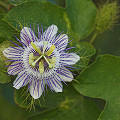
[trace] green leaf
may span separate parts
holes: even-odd
[[[24,102],[24,100],[25,100],[27,96],[23,94],[25,94],[26,93],[27,95],[26,90],[27,92],[26,88],[21,88],[18,90],[15,89],[14,96],[14,100],[17,106],[18,104],[19,107],[26,108],[27,108],[29,104],[29,102],[27,101]]]
[[[67,1],[67,5],[66,12],[67,12],[66,17],[67,21],[67,25],[69,29],[71,36],[76,36],[75,40],[76,39],[79,40],[84,38],[92,32],[94,28],[95,21],[97,10],[95,6],[91,0],[65,0]]]
[[[68,102],[67,98],[65,102],[64,100],[64,104],[66,105],[66,108],[59,108],[52,110],[50,110],[46,112],[35,115],[31,116],[33,117],[28,117],[28,119],[26,120],[38,120],[40,119],[45,120],[49,119],[50,120],[74,120],[72,119],[79,120],[95,120],[97,119],[99,114],[97,113],[99,113],[97,109],[97,112],[96,110],[92,105],[91,107],[91,102],[89,101],[87,101],[83,99],[79,99],[79,101],[72,101],[71,99],[71,102]]]
[[[4,20],[8,22],[11,26],[18,30],[22,29],[25,26],[30,26],[31,23],[32,27],[36,27],[36,31],[37,29],[37,24],[41,25],[41,24],[43,25],[45,29],[52,24],[54,24],[58,26],[60,32],[64,31],[64,33],[68,33],[72,39],[73,37],[75,41],[77,41],[84,38],[85,37],[93,30],[94,26],[94,22],[96,15],[96,8],[93,3],[89,0],[79,0],[73,1],[71,0],[67,1],[67,6],[65,10],[64,8],[51,4],[53,3],[45,2],[46,1],[39,2],[35,0],[35,1],[26,2],[15,7],[4,17]],[[72,8],[74,9],[71,9]]]
[[[9,23],[4,22],[6,21],[0,20],[0,37],[2,37],[0,41],[0,44],[2,40],[3,41],[2,39],[14,39],[13,35],[15,34],[15,30],[11,27],[7,24]]]
[[[25,118],[26,117],[31,114],[29,111],[25,111],[24,109],[20,108],[14,104],[13,97],[13,95],[14,89],[10,83],[6,84],[3,84],[5,85],[0,84],[0,104],[1,102],[0,107],[0,119],[3,120],[12,120],[10,119],[15,120],[21,120]]]
[[[116,25],[111,31],[107,31],[102,34],[99,34],[95,40],[94,43],[93,43],[98,52],[98,54],[111,54],[115,55],[120,56],[120,45],[119,47],[120,43],[120,25]],[[87,39],[90,40],[90,38]]]
[[[0,20],[4,17],[5,13],[5,12],[1,7],[0,9]]]
[[[72,46],[77,46],[75,48],[70,50],[70,52],[72,52],[76,53],[80,56],[80,60],[74,65],[76,69],[77,67],[77,70],[81,70],[85,68],[88,64],[90,59],[96,52],[95,48],[90,44],[87,42],[79,42],[81,43],[77,45],[75,44]]]
[[[36,2],[30,1],[32,2],[28,2],[20,5],[14,8],[5,16],[4,20],[8,22],[11,26],[18,30],[21,30],[19,29],[25,27],[23,26],[27,26],[29,27],[30,25],[35,28],[36,28],[36,32],[37,31],[37,27],[38,23],[40,25],[42,24],[45,29],[52,24],[56,24],[61,32],[64,31],[62,30],[67,31],[66,22],[63,16],[65,14],[64,9],[58,6],[52,4],[48,2]]]
[[[44,0],[9,0],[9,2],[13,5],[17,5],[21,4],[25,2],[34,1],[46,1]]]
[[[64,6],[64,0],[9,0],[11,4],[16,5],[23,4],[21,3],[32,1],[48,1],[54,4],[57,4],[61,6]]]
[[[98,57],[95,63],[90,66],[86,69],[79,75],[77,79],[79,82],[79,84],[76,84],[75,82],[74,86],[78,92],[79,91],[82,94],[86,96],[97,98],[100,98],[106,100],[107,103],[99,119],[100,120],[119,120],[120,116],[119,112],[120,110],[120,86],[119,88],[120,80],[120,57],[109,55],[102,55]]]
[[[40,119],[44,120],[49,118],[49,120],[54,120],[58,119],[67,120],[73,120],[74,117],[75,119],[76,120],[80,120],[78,119],[87,120],[96,120],[98,117],[100,113],[100,111],[96,105],[95,103],[94,103],[90,100],[83,97],[78,93],[77,93],[71,85],[72,84],[67,84],[70,86],[64,86],[64,91],[61,93],[54,93],[50,91],[46,92],[45,98],[45,101],[42,100],[42,97],[40,98],[41,106],[43,110],[47,110],[45,113],[45,111],[41,113],[39,108],[40,115],[39,113],[37,116],[32,116],[34,117],[29,118],[29,120],[36,120]],[[18,101],[18,98],[17,99]]]
[[[2,61],[0,59],[0,83],[3,84],[11,81],[10,75],[9,77],[6,73],[7,71]]]

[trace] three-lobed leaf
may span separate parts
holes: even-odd
[[[120,82],[120,57],[109,55],[102,55],[98,57],[95,63],[91,65],[82,72],[77,78],[78,82],[79,80],[79,84],[77,83],[73,84],[77,91],[78,91],[82,94],[86,96],[97,98],[100,98],[106,100],[106,102],[107,102],[103,112],[102,113],[99,119],[100,120],[119,120],[120,116],[118,111],[120,111],[120,86],[119,88]]]

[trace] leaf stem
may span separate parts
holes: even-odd
[[[89,43],[92,44],[97,36],[98,34],[99,33],[95,32]]]

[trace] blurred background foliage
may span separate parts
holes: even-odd
[[[14,88],[13,88],[11,83],[6,83],[8,84],[0,84],[0,120],[20,120],[24,119],[29,120],[65,120],[69,120],[73,119],[78,120],[97,120],[98,117],[104,108],[105,104],[105,101],[101,99],[97,99],[93,98],[85,97],[81,95],[70,85],[69,88],[71,92],[67,92],[67,96],[72,102],[72,104],[68,102],[67,104],[67,102],[66,93],[56,95],[56,94],[51,95],[51,94],[46,95],[48,100],[53,101],[52,103],[47,103],[48,106],[52,106],[52,109],[39,109],[41,108],[37,107],[34,113],[33,109],[30,113],[29,110],[25,111],[25,109],[20,107],[16,105],[16,102],[19,106],[21,103],[21,101],[14,100]],[[93,44],[97,51],[96,56],[102,54],[110,54],[120,56],[120,28],[119,21],[118,19],[118,23],[110,30],[98,35],[95,40]],[[6,15],[6,13],[16,6],[16,1],[14,5],[14,0],[10,0],[10,2],[7,0],[0,0],[0,22],[5,15]],[[65,8],[65,4],[66,5],[64,0],[47,0],[55,4],[59,5]],[[58,97],[62,97],[64,100],[62,101],[66,103],[60,104],[58,108],[54,103],[55,100],[61,103],[62,102],[61,98],[60,100],[55,99]],[[88,37],[81,40],[81,41],[85,41],[89,42],[92,37],[94,33],[93,31]],[[14,30],[10,27],[6,29],[6,33],[4,33],[4,36],[7,34],[7,38],[9,33],[11,35],[12,34],[17,32],[15,31],[10,33],[7,32],[7,29],[11,30]],[[101,0],[93,0],[93,1],[97,7],[101,2]],[[1,43],[6,40],[6,37],[2,37],[0,35],[0,43]],[[72,92],[76,92],[75,93],[75,98],[76,96],[75,102],[72,96]],[[0,28],[0,33],[2,32],[2,28]],[[7,23],[3,23],[1,21],[0,24],[5,24]],[[67,107],[71,107],[68,111]],[[20,0],[22,1],[20,2],[26,1],[24,0]],[[106,0],[103,0],[103,4]],[[43,106],[43,108],[46,108],[46,106]],[[62,108],[60,105],[63,105]],[[76,107],[79,105],[79,108]],[[44,101],[43,103],[40,104],[44,104]],[[29,1],[30,0],[26,0],[27,1]],[[94,58],[95,57],[91,58],[94,59]],[[79,97],[80,101],[78,99]],[[63,116],[62,118],[60,117]]]

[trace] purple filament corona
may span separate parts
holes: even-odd
[[[69,38],[67,34],[63,34],[63,32],[58,35],[57,34],[58,29],[56,25],[52,25],[48,27],[45,31],[43,31],[43,27],[38,25],[38,34],[37,32],[38,37],[37,38],[35,32],[34,28],[32,31],[30,24],[30,28],[26,27],[23,28],[20,33],[20,39],[19,39],[15,36],[16,39],[23,47],[10,40],[16,47],[12,47],[6,48],[3,52],[3,53],[6,57],[10,59],[11,60],[6,60],[13,63],[12,64],[5,67],[8,67],[8,71],[7,71],[9,75],[18,75],[16,79],[13,84],[14,88],[18,89],[24,86],[28,85],[28,92],[29,90],[31,95],[34,99],[38,99],[41,96],[44,91],[45,94],[45,87],[48,86],[49,87],[51,91],[60,92],[64,91],[63,90],[62,82],[66,84],[67,86],[66,82],[71,82],[73,79],[73,73],[68,70],[73,68],[75,68],[71,66],[76,63],[80,58],[77,54],[73,53],[66,52],[75,47],[67,48],[68,40]],[[37,51],[41,51],[41,53],[39,52]],[[49,66],[52,65],[52,67]]]

